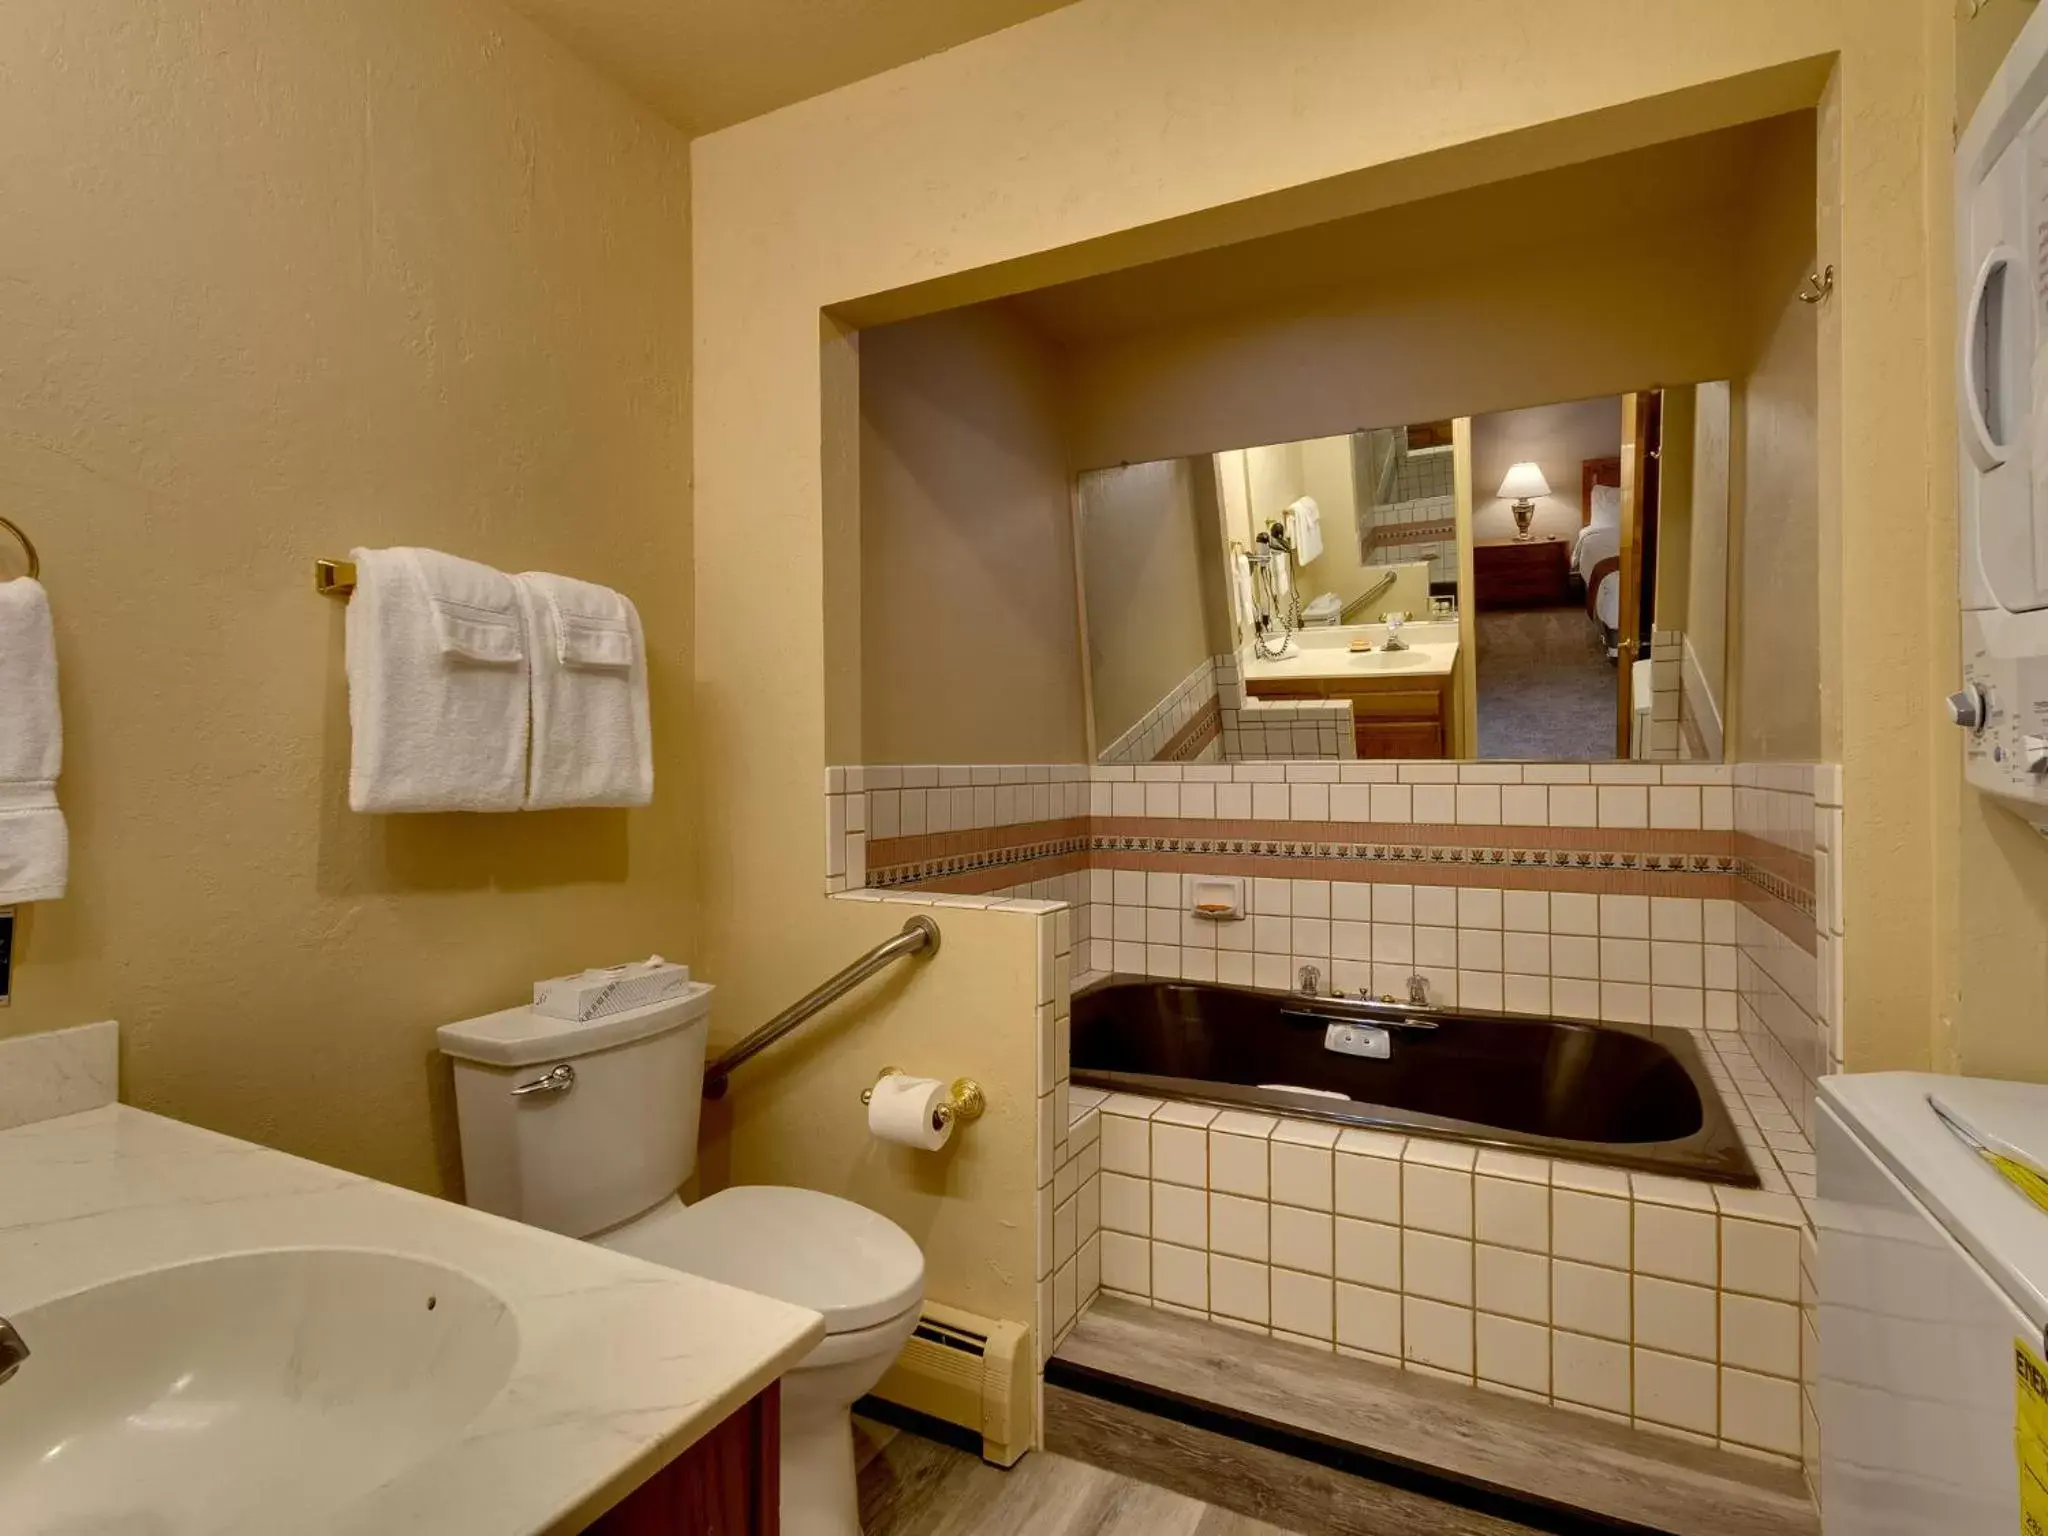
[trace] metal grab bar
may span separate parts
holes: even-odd
[[[1388,588],[1393,585],[1399,573],[1395,571],[1390,571],[1369,589],[1344,605],[1340,613],[1340,622],[1347,622],[1353,614]]]
[[[723,1098],[732,1071],[896,960],[921,953],[936,953],[940,943],[940,930],[931,917],[920,915],[909,918],[898,935],[876,946],[721,1054],[706,1069],[703,1092],[707,1099]]]

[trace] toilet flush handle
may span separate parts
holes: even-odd
[[[556,1066],[540,1077],[514,1087],[509,1091],[514,1098],[540,1094],[554,1094],[567,1092],[575,1088],[576,1074],[572,1065],[564,1063]]]

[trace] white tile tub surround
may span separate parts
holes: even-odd
[[[1197,820],[1347,821],[1455,825],[1694,831],[1734,831],[1734,768],[1716,763],[1633,763],[1569,764],[1432,760],[1307,761],[1103,766],[1090,771],[1089,813],[1096,816],[1158,816]],[[1235,786],[1310,784],[1328,786],[1324,797],[1240,792]],[[1116,794],[1114,785],[1135,781],[1176,787],[1179,797]]]
[[[1218,657],[1204,660],[1113,742],[1099,749],[1098,760],[1105,764],[1149,763],[1158,758],[1176,735],[1218,699]],[[1220,734],[1194,761],[1214,761],[1222,752]]]
[[[1812,948],[1770,923],[1771,904],[1742,905],[1737,912],[1738,1024],[1756,1060],[1767,1074],[1803,1136],[1811,1136],[1817,1079],[1842,1067],[1840,1006],[1842,950],[1842,775],[1837,765],[1738,765],[1734,780],[1737,832],[1812,861],[1813,901]],[[1802,1195],[1812,1195],[1811,1158],[1793,1171]]]
[[[0,1131],[102,1107],[116,1102],[118,1086],[118,1025],[111,1020],[56,1030],[0,1039]]]
[[[1795,1465],[1813,1424],[1801,1377],[1812,1368],[1811,1326],[1801,1318],[1803,1212],[1757,1123],[1784,1112],[1738,1036],[1700,1034],[1702,1054],[1769,1188],[1752,1192],[1448,1142],[1115,1093],[1099,1103],[1101,1288],[1135,1300],[1294,1342],[1450,1378]]]
[[[1085,969],[1284,989],[1297,987],[1304,967],[1315,967],[1323,988],[1405,996],[1410,975],[1423,975],[1437,1004],[1725,1031],[1737,1029],[1736,903],[1723,898],[1660,897],[1298,879],[1247,879],[1245,920],[1219,923],[1191,915],[1193,889],[1212,875],[1090,869],[1083,932]]]

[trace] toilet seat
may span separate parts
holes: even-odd
[[[925,1262],[919,1246],[892,1221],[854,1203],[816,1191],[778,1186],[737,1186],[688,1207],[674,1201],[596,1239],[600,1244],[656,1263],[816,1311],[825,1318],[828,1338],[818,1348],[829,1349],[835,1337],[877,1330],[921,1305]]]

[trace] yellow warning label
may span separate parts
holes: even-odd
[[[2019,1485],[2020,1529],[2024,1536],[2048,1536],[2048,1368],[2026,1339],[2014,1340],[2016,1390],[2015,1448]]]
[[[1984,1155],[1989,1163],[2014,1187],[2044,1212],[2048,1212],[2048,1178],[2034,1168],[2013,1158],[1986,1151]]]

